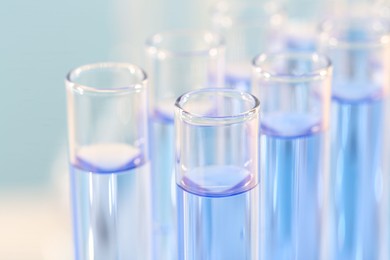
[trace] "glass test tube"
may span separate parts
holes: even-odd
[[[287,21],[283,27],[284,35],[285,39],[284,40],[286,49],[292,52],[299,51],[312,52],[316,50],[316,38],[318,25],[327,17],[329,13],[332,13],[340,8],[343,1],[335,0],[317,0],[313,1],[309,0],[295,0],[293,1],[284,1],[286,12],[286,19]]]
[[[188,92],[177,99],[175,113],[176,165],[177,202],[178,208],[178,249],[179,259],[187,260],[210,259],[258,259],[258,213],[259,208],[258,171],[258,146],[259,102],[255,97],[247,93],[236,90],[226,89],[206,89]]]
[[[373,16],[346,14],[323,22],[321,36],[320,49],[331,58],[334,68],[334,75],[332,87],[332,186],[332,227],[333,233],[330,239],[332,243],[333,259],[389,259],[387,250],[388,246],[388,217],[388,173],[385,164],[388,160],[385,150],[390,141],[386,135],[385,130],[389,126],[388,122],[390,115],[388,111],[388,94],[390,82],[390,39],[388,24]]]
[[[151,86],[150,106],[151,134],[152,173],[153,179],[154,223],[155,252],[163,259],[176,259],[177,244],[176,237],[176,211],[175,207],[176,201],[174,179],[174,123],[174,102],[180,95],[189,90],[210,87],[223,86],[224,56],[224,43],[219,35],[206,31],[172,31],[153,35],[146,43],[146,50]]]
[[[274,3],[245,2],[219,1],[213,7],[211,13],[211,20],[214,29],[226,38],[227,64],[225,82],[227,86],[245,91],[249,91],[250,87],[251,73],[251,59],[260,52],[281,50],[283,44],[281,37],[281,28],[284,16],[280,6]]]
[[[86,259],[151,259],[152,246],[151,241],[151,189],[150,170],[148,150],[148,136],[146,75],[139,67],[124,63],[98,63],[83,66],[71,71],[66,78],[69,144],[70,173],[75,249],[75,259],[79,260]]]
[[[261,228],[261,238],[260,251],[263,259],[271,260],[298,259],[320,259],[325,240],[327,205],[326,196],[328,188],[328,145],[328,128],[329,121],[331,68],[330,63],[326,57],[320,55],[308,53],[282,53],[273,55],[263,54],[258,56],[253,60],[254,70],[252,89],[254,95],[258,97],[262,105],[262,115],[260,127],[261,137],[260,184],[261,212],[260,222]]]

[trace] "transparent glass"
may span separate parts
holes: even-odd
[[[251,69],[251,60],[256,54],[266,51],[276,51],[281,49],[283,44],[281,37],[281,29],[284,19],[284,15],[279,5],[273,2],[266,4],[258,2],[230,1],[219,1],[213,7],[210,14],[213,27],[215,30],[225,37],[227,50],[227,66],[225,79],[227,86],[245,91],[249,91],[250,87]]]
[[[338,11],[348,1],[328,0],[296,0],[292,1],[283,1],[286,12],[286,21],[283,27],[285,48],[290,51],[301,51],[312,52],[316,51],[316,46],[317,30],[320,23],[330,14]],[[357,1],[354,0],[354,6]]]
[[[332,88],[332,172],[331,183],[332,218],[331,251],[334,259],[388,259],[388,236],[390,231],[388,227],[389,185],[388,175],[389,171],[387,164],[388,158],[387,144],[389,141],[387,135],[390,117],[388,96],[390,81],[390,46],[389,23],[379,19],[377,15],[367,15],[371,13],[366,8],[366,12],[344,14],[325,21],[321,26],[320,49],[331,58],[334,68],[334,74]]]
[[[322,259],[326,247],[327,213],[327,206],[329,150],[328,146],[331,70],[330,61],[325,57],[317,54],[307,53],[282,53],[280,54],[263,54],[256,57],[253,62],[254,69],[253,74],[252,91],[254,95],[258,97],[262,105],[262,115],[260,127],[261,136],[260,141],[261,152],[260,161],[260,182],[261,214],[260,218],[261,234],[260,251],[263,259]]]
[[[174,176],[174,127],[173,123],[174,113],[174,101],[183,93],[194,89],[223,86],[224,59],[225,55],[224,43],[221,37],[214,33],[206,31],[173,31],[156,34],[146,41],[146,52],[151,85],[150,100],[151,137],[152,173],[153,177],[154,221],[154,237],[156,241],[155,253],[163,259],[176,259],[176,210]]]
[[[152,246],[151,237],[151,188],[149,156],[148,151],[148,131],[146,75],[141,69],[134,65],[123,63],[99,63],[82,66],[71,71],[66,78],[69,144],[70,174],[75,248],[75,259],[151,259]]]
[[[388,92],[389,82],[389,77],[387,72],[389,68],[387,57],[389,56],[389,24],[384,20],[358,15],[357,16],[349,15],[327,20],[321,25],[320,50],[325,53],[331,58],[334,68],[334,82],[332,92],[333,98],[350,102],[359,102],[366,99],[374,100],[380,98]]]
[[[259,212],[258,165],[258,146],[259,102],[254,96],[237,90],[225,89],[206,89],[189,92],[177,98],[175,112],[176,168],[178,226],[178,249],[179,259],[187,260],[206,259],[258,259],[258,216]]]

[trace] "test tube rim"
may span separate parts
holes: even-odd
[[[177,30],[164,31],[154,34],[146,39],[145,44],[148,53],[156,53],[158,58],[164,59],[167,57],[180,57],[203,56],[213,56],[217,54],[225,49],[225,39],[219,33],[209,30],[191,30],[175,29]],[[157,46],[162,41],[158,41],[159,38],[174,36],[187,36],[192,37],[197,35],[201,35],[205,36],[207,35],[211,35],[215,43],[207,42],[208,47],[197,50],[192,50],[178,51],[171,48]]]
[[[218,88],[205,88],[203,89],[198,89],[187,92],[183,94],[176,99],[175,106],[175,121],[177,117],[178,117],[187,123],[194,125],[205,126],[209,126],[228,125],[233,124],[240,123],[252,120],[256,115],[259,116],[260,102],[257,97],[256,97],[250,93],[242,91],[236,89]],[[200,115],[186,110],[183,107],[184,102],[192,95],[203,93],[212,93],[214,92],[236,94],[242,97],[243,100],[247,100],[251,99],[253,103],[251,108],[236,114],[225,116],[214,116]]]
[[[146,86],[148,78],[146,72],[140,67],[136,65],[130,63],[120,62],[98,62],[84,65],[77,67],[69,71],[65,78],[66,86],[72,90],[72,91],[81,95],[88,94],[92,95],[109,94],[121,95],[130,93],[131,92],[139,92],[143,90]],[[131,74],[140,74],[139,82],[135,83],[131,83],[124,85],[120,87],[106,88],[99,88],[79,83],[74,79],[81,74],[81,73],[98,69],[104,69],[106,68],[116,68],[127,69]]]
[[[332,67],[332,62],[327,56],[320,53],[314,52],[281,52],[277,53],[262,53],[255,56],[252,61],[252,65],[254,69],[254,73],[259,76],[263,79],[269,81],[273,81],[287,83],[301,83],[313,81],[318,81],[323,80],[331,75]],[[265,61],[266,59],[270,59],[281,58],[279,57],[292,58],[305,58],[313,60],[321,60],[324,64],[319,68],[314,70],[306,73],[296,75],[292,74],[285,74],[281,75],[272,71],[262,68],[258,61]]]
[[[267,23],[273,24],[273,21],[278,21],[279,24],[282,19],[271,19],[277,15],[284,15],[285,12],[281,5],[274,2],[263,3],[261,2],[235,2],[217,1],[210,9],[209,13],[213,21],[218,17],[224,16],[224,18],[229,17],[234,23],[234,27],[260,26],[265,28],[269,26]],[[263,15],[259,15],[259,19],[254,21],[243,21],[237,18],[237,13],[244,10],[253,9],[253,8],[260,9],[263,13]],[[221,25],[215,22],[214,24]],[[220,27],[226,27],[225,25]],[[267,14],[268,16],[264,18]]]
[[[379,17],[373,17],[346,15],[348,16],[338,16],[331,18],[326,19],[319,25],[318,30],[320,34],[320,41],[325,44],[327,48],[338,49],[372,49],[381,48],[385,46],[390,44],[390,23],[383,18]],[[380,23],[386,28],[380,33],[378,33],[377,37],[374,39],[358,42],[353,42],[339,39],[333,35],[335,29],[338,25],[345,26],[349,22],[356,22],[360,19],[371,20],[374,22]],[[362,23],[366,26],[368,24]]]

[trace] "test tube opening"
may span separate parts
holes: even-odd
[[[245,92],[226,89],[222,91],[218,89],[209,88],[205,89],[197,90],[184,94],[177,99],[175,105],[180,115],[180,118],[184,120],[188,123],[207,125],[211,126],[219,124],[226,124],[235,123],[250,119],[258,110],[260,105],[258,99],[250,94]]]
[[[388,85],[390,81],[390,77],[386,70],[390,61],[385,58],[390,56],[390,24],[381,17],[372,14],[369,8],[364,14],[360,13],[354,13],[336,16],[323,22],[320,27],[319,48],[331,58],[334,69],[334,74],[332,88],[332,95],[333,99],[346,103],[358,103],[362,101],[368,102],[381,99],[388,91]]]
[[[267,54],[260,54],[253,59],[252,63],[256,72],[260,74],[265,79],[271,81],[277,81],[289,83],[302,82],[314,80],[320,80],[329,75],[330,72],[331,62],[326,56],[314,53],[296,52],[289,53]]]
[[[66,84],[76,90],[91,93],[119,93],[138,89],[142,87],[147,79],[146,73],[143,70],[136,66],[131,64],[110,62],[105,62],[103,63],[98,63],[85,65],[72,70],[66,75]]]
[[[390,39],[389,34],[389,23],[384,19],[380,17],[375,18],[371,16],[359,14],[359,15],[350,14],[342,17],[338,16],[324,21],[319,27],[321,40],[325,42],[332,48],[355,49],[371,49],[380,47],[389,43]]]
[[[147,140],[145,139],[147,128],[146,122],[147,118],[146,101],[146,86],[147,76],[142,69],[134,65],[125,63],[104,62],[85,65],[70,71],[66,77],[66,83],[68,98],[68,110],[70,157],[73,164],[80,168],[94,172],[109,173],[137,167],[144,164],[147,160]]]
[[[167,56],[187,56],[206,55],[215,56],[224,44],[224,39],[219,35],[210,31],[195,30],[191,31],[181,30],[175,30],[171,31],[163,32],[154,35],[147,39],[146,44],[148,52],[157,56],[158,58],[163,59]]]
[[[258,129],[259,103],[257,98],[248,93],[229,89],[201,89],[184,94],[176,100],[175,118],[177,153],[177,183],[190,192],[205,196],[226,196],[246,191],[257,184],[257,164],[255,159],[257,152],[257,144],[251,141],[257,140]]]
[[[282,18],[283,10],[279,4],[272,2],[272,3],[250,2],[233,2],[219,1],[211,8],[210,13],[214,24],[218,26],[224,27],[239,26],[237,27],[253,26],[257,26],[266,27],[270,25],[276,25],[282,23]]]
[[[259,97],[263,107],[262,111],[263,119],[261,122],[261,126],[263,133],[288,138],[307,135],[327,129],[328,125],[328,116],[326,112],[330,106],[330,84],[332,68],[330,60],[326,56],[316,53],[312,53],[290,52],[292,53],[266,54],[262,54],[255,57],[253,61],[254,73],[252,88],[255,95]]]

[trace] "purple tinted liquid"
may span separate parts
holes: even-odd
[[[177,232],[176,225],[176,204],[174,174],[174,135],[173,114],[156,111],[151,119],[151,142],[152,146],[150,150],[151,151],[152,171],[153,215],[153,235],[155,243],[154,253],[162,259],[177,259],[176,252],[177,252],[176,237]],[[173,102],[172,104],[172,113],[173,111]]]
[[[152,259],[151,215],[150,176],[149,163],[139,158],[145,158],[138,154],[118,168],[109,170],[103,165],[96,166],[82,158],[77,158],[76,163],[70,166],[72,202],[75,246],[75,259],[79,260],[86,259]],[[116,156],[111,154],[112,158]],[[99,171],[102,166],[103,170]]]
[[[382,230],[387,229],[383,225],[387,220],[383,222],[382,212],[389,206],[382,203],[386,195],[385,183],[384,154],[386,136],[384,129],[388,115],[385,101],[376,95],[371,95],[364,99],[342,99],[336,96],[332,104],[332,159],[331,192],[333,197],[332,206],[333,212],[331,245],[333,249],[333,259],[378,259],[381,250],[385,248]]]
[[[322,238],[324,239],[324,222],[325,217],[324,206],[325,201],[323,192],[326,187],[324,180],[328,174],[327,169],[328,160],[327,147],[327,129],[321,129],[320,123],[310,116],[293,114],[284,114],[263,119],[261,127],[261,179],[260,184],[262,202],[261,215],[261,225],[263,229],[261,235],[261,252],[263,259],[276,260],[300,259],[305,260],[320,259]]]
[[[179,259],[186,259],[190,260],[203,259],[258,259],[259,255],[258,248],[258,227],[259,191],[257,183],[252,181],[253,175],[249,174],[240,181],[232,177],[233,182],[229,184],[224,180],[223,190],[218,188],[218,193],[211,186],[207,190],[200,188],[208,183],[201,185],[184,177],[177,187]],[[214,174],[210,172],[206,172],[211,175],[206,182],[217,184],[222,174]],[[221,167],[222,173],[235,174],[230,168],[225,172]]]

